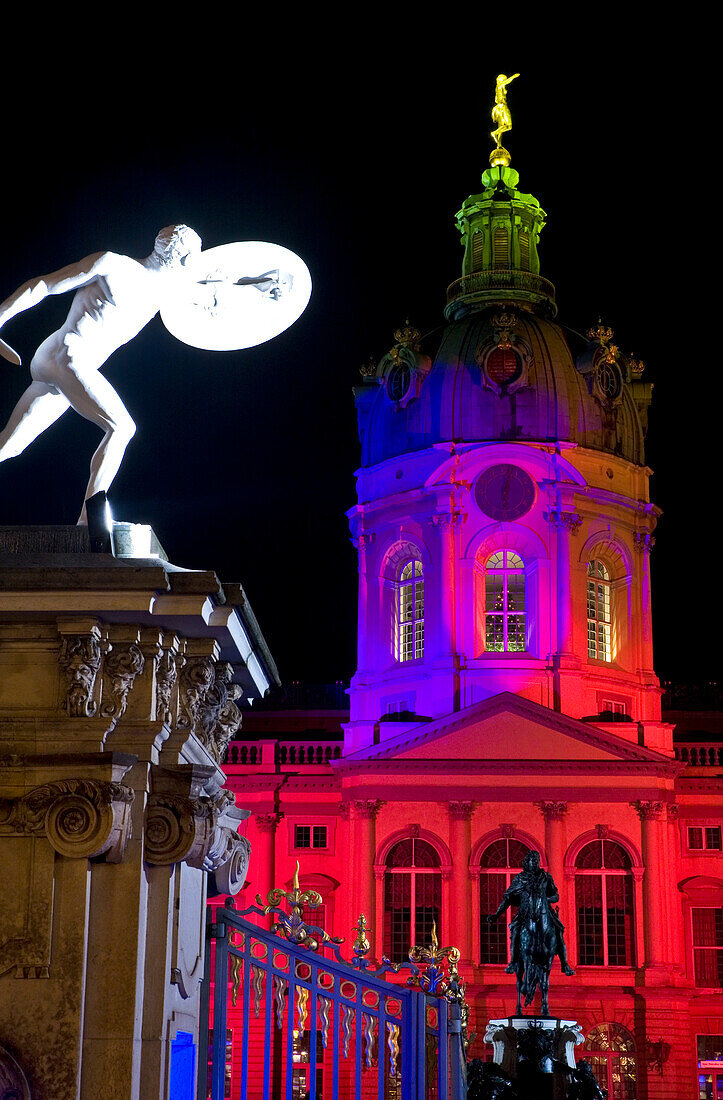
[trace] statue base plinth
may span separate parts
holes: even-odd
[[[574,1047],[583,1042],[582,1029],[576,1021],[537,1016],[513,1016],[508,1018],[489,1020],[484,1040],[494,1046],[494,1066],[485,1065],[487,1080],[491,1086],[495,1078],[494,1067],[499,1067],[500,1080],[508,1080],[517,1098],[536,1100],[563,1100],[567,1092],[568,1070],[575,1070]],[[488,1089],[481,1094],[487,1095]]]

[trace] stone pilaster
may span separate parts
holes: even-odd
[[[353,857],[358,870],[353,895],[353,918],[363,914],[367,919],[368,924],[376,923],[376,889],[374,863],[376,844],[376,818],[380,809],[384,803],[376,799],[353,799],[352,803],[353,835]],[[367,934],[370,941],[373,955],[377,931],[374,927],[370,927]]]
[[[449,801],[448,806],[450,845],[452,857],[452,877],[450,887],[450,923],[449,934],[443,932],[444,940],[460,951],[461,963],[471,965],[473,956],[473,934],[470,916],[472,912],[472,885],[469,874],[469,864],[471,845],[471,821],[474,804],[470,801]]]

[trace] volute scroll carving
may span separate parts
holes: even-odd
[[[212,892],[236,894],[244,884],[248,868],[251,849],[248,840],[236,831],[242,812],[234,810],[234,793],[224,789],[212,798],[162,793],[151,795],[146,809],[145,828],[145,859],[149,864],[167,866],[182,862],[213,875]]]
[[[131,807],[134,797],[132,789],[120,783],[71,778],[56,781],[36,788],[20,798],[0,800],[0,835],[44,835],[59,855],[75,859],[105,856],[108,862],[121,862],[131,833]]]

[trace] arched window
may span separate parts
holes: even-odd
[[[424,654],[424,582],[422,561],[418,560],[408,560],[402,566],[398,574],[395,642],[396,658],[400,662],[423,658]]]
[[[631,858],[623,846],[610,840],[596,839],[583,846],[575,861],[575,885],[579,965],[604,966],[635,966],[633,907],[633,881]]]
[[[509,958],[507,921],[501,919],[491,924],[487,922],[486,917],[494,913],[513,877],[522,870],[522,861],[529,850],[529,846],[520,840],[502,838],[493,842],[483,851],[480,861],[481,870],[480,879],[480,925],[481,963],[498,964],[506,964]]]
[[[430,842],[418,838],[408,837],[396,843],[387,855],[384,879],[384,921],[383,950],[393,963],[406,962],[411,946],[430,944],[432,924],[436,924],[438,940],[443,943],[440,928],[442,878],[440,869],[441,863],[439,854]]]
[[[612,606],[610,573],[604,562],[598,559],[593,559],[587,563],[587,606],[588,652],[589,660],[612,661]]]
[[[584,1043],[585,1058],[590,1062],[596,1078],[601,1087],[607,1090],[609,1100],[634,1100],[636,1093],[636,1063],[634,1038],[626,1028],[616,1023],[602,1023],[591,1028]]]
[[[508,549],[494,552],[488,559],[485,568],[485,650],[497,652],[519,652],[525,650],[526,619],[525,614],[525,583],[524,562],[518,554]]]

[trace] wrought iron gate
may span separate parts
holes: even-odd
[[[303,919],[304,912],[321,905],[321,897],[313,891],[300,892],[296,875],[292,891],[271,890],[266,903],[237,912],[231,899],[209,916],[202,1012],[209,1025],[202,1028],[199,1050],[198,1100],[432,1100],[463,1100],[466,1094],[465,1063],[466,1013],[463,985],[455,968],[460,954],[453,948],[439,948],[434,930],[430,946],[411,950],[409,962],[395,967],[386,959],[378,969],[371,969],[365,917],[360,917],[350,963],[342,959],[337,941]],[[252,921],[270,914],[275,918],[271,930]],[[288,912],[278,907],[286,901]]]

